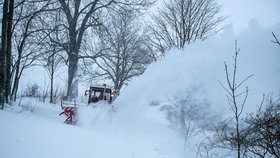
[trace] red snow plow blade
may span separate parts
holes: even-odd
[[[77,111],[77,105],[75,100],[74,103],[64,102],[62,99],[61,103],[61,107],[63,111],[58,115],[63,115],[63,113],[66,117],[66,121],[65,119],[64,123],[72,125],[75,125],[77,121],[76,117]]]

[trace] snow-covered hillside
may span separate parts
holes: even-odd
[[[60,111],[59,105],[42,104],[35,100],[23,99],[20,107],[17,108],[17,103],[12,107],[7,106],[5,111],[0,111],[0,157],[5,158],[65,158],[89,157],[106,158],[180,158],[186,157],[191,158],[197,154],[197,147],[201,140],[200,135],[195,133],[205,126],[211,126],[221,119],[230,115],[230,111],[225,98],[225,93],[218,80],[225,83],[224,60],[231,66],[235,40],[238,40],[238,46],[241,50],[239,59],[238,76],[239,81],[251,74],[255,75],[245,83],[250,89],[247,103],[245,107],[246,112],[253,111],[256,105],[261,101],[263,93],[279,93],[279,86],[280,67],[279,62],[280,58],[279,47],[271,42],[271,36],[270,32],[276,28],[263,29],[253,22],[249,29],[236,36],[230,27],[225,30],[222,36],[187,46],[183,51],[177,50],[171,50],[164,59],[152,64],[142,76],[132,81],[130,85],[125,88],[114,103],[115,111],[109,106],[101,104],[95,108],[91,106],[81,105],[78,111],[78,125],[74,126],[63,124],[63,117],[58,115]],[[190,125],[192,132],[186,141],[185,135],[179,132],[175,122],[169,121],[163,107],[167,105],[173,105],[177,98],[183,98],[187,95],[194,106],[193,114],[198,117],[191,117]]]

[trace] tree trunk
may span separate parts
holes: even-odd
[[[53,103],[53,74],[51,77],[51,83],[50,96],[50,103]]]
[[[20,52],[19,54],[16,66],[16,71],[14,79],[14,84],[12,89],[12,93],[11,94],[12,100],[16,101],[17,97],[18,88],[21,75],[22,75],[24,68],[25,67],[20,68],[20,64],[22,55]]]
[[[16,69],[15,72],[14,78],[12,91],[11,94],[11,99],[14,101],[16,101],[16,97],[17,89],[19,81],[20,67],[21,57],[21,53],[18,53],[18,60],[17,58],[15,69]]]
[[[19,78],[17,74],[14,78],[14,82],[11,94],[11,99],[14,101],[16,101],[17,95],[16,95],[19,83]]]
[[[52,55],[51,58],[51,64],[50,62],[51,66],[51,75],[50,73],[51,77],[50,75],[51,79],[51,83],[50,96],[50,103],[53,103],[53,87],[54,73],[54,55]]]
[[[68,83],[67,96],[69,100],[76,98],[78,95],[78,54],[76,53],[69,53],[68,56],[69,61],[68,72]]]
[[[8,0],[4,0],[3,9],[2,27],[1,47],[0,62],[0,103],[1,109],[4,109],[5,97],[6,73],[6,60],[7,42],[7,26],[8,8],[9,2]]]
[[[9,7],[8,18],[7,23],[8,21],[7,28],[7,44],[6,61],[6,78],[5,93],[6,103],[9,103],[10,101],[9,97],[11,92],[11,73],[12,57],[11,59],[12,53],[12,30],[13,18],[14,4],[14,0],[10,0]]]
[[[14,101],[16,101],[17,97],[18,88],[20,77],[19,77],[17,78],[16,79],[16,83],[14,97]]]

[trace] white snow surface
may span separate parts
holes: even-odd
[[[128,120],[112,120],[116,112],[112,110],[111,106],[107,104],[99,103],[97,107],[87,106],[81,105],[79,108],[80,122],[75,126],[63,124],[64,118],[58,115],[61,111],[59,106],[54,106],[47,104],[39,103],[36,99],[24,98],[20,107],[6,107],[7,111],[0,111],[0,127],[1,131],[0,142],[0,150],[2,158],[51,158],[62,158],[60,157],[75,158],[79,157],[86,158],[96,157],[101,158],[139,158],[146,157],[161,158],[170,157],[179,158],[184,156],[182,141],[174,131],[166,127],[166,120],[158,120],[157,112],[152,112],[153,116],[157,118],[156,121],[150,118],[146,117],[132,123]],[[28,103],[32,112],[22,111],[22,107]],[[132,120],[138,120],[133,117]]]
[[[271,31],[276,31],[279,25],[265,30],[252,21],[249,28],[237,35],[233,33],[232,28],[228,26],[221,37],[217,37],[201,42],[187,46],[184,50],[171,50],[165,58],[149,66],[145,73],[133,81],[123,90],[121,94],[113,104],[114,108],[104,103],[99,103],[96,107],[84,105],[80,105],[78,111],[78,122],[76,126],[63,124],[64,118],[58,114],[61,112],[60,105],[44,104],[32,99],[25,98],[11,107],[7,105],[5,111],[0,111],[0,148],[1,158],[78,158],[113,158],[172,158],[195,157],[197,144],[201,141],[200,135],[192,134],[184,148],[184,138],[171,126],[165,115],[160,109],[163,104],[170,102],[170,98],[183,96],[190,93],[195,101],[201,104],[205,101],[209,102],[208,113],[224,117],[230,116],[231,112],[227,104],[225,93],[218,80],[225,84],[224,61],[231,67],[235,40],[238,40],[238,46],[241,50],[238,62],[238,82],[250,75],[255,74],[243,85],[248,85],[250,91],[245,109],[246,112],[254,111],[256,105],[260,103],[263,93],[279,93],[280,60],[280,47],[272,43]],[[280,32],[275,32],[278,36]]]

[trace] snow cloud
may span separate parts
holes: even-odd
[[[208,38],[208,40],[189,45],[183,50],[172,50],[168,52],[165,58],[151,65],[142,76],[136,79],[126,88],[115,102],[118,106],[130,111],[134,109],[137,114],[143,106],[149,105],[156,100],[165,100],[170,97],[186,95],[191,90],[192,95],[199,100],[206,100],[210,102],[214,108],[222,111],[229,110],[224,90],[219,83],[219,79],[222,83],[226,84],[224,68],[224,62],[228,63],[230,74],[233,62],[232,58],[235,48],[235,40],[238,40],[238,48],[240,48],[240,53],[238,61],[237,80],[241,81],[251,74],[255,74],[244,85],[249,87],[249,94],[246,107],[247,112],[254,110],[255,106],[261,102],[263,93],[267,94],[271,93],[278,94],[280,82],[280,47],[270,41],[273,39],[271,31],[279,30],[279,25],[268,28],[264,28],[258,25],[257,21],[251,21],[247,29],[237,34],[234,33],[232,26],[226,27],[223,34],[219,37]],[[275,33],[280,36],[280,31]]]

